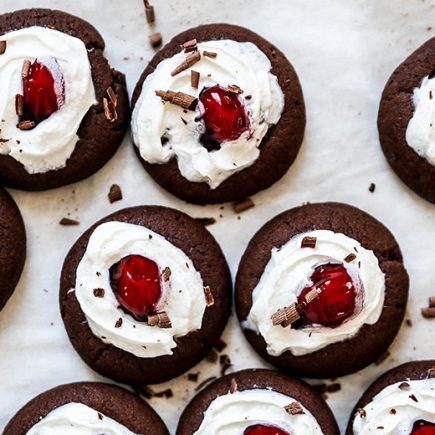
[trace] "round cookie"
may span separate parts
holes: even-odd
[[[213,189],[204,181],[190,181],[181,174],[177,158],[173,157],[165,163],[149,163],[142,158],[136,142],[135,149],[142,164],[155,181],[171,193],[187,201],[200,204],[219,203],[238,200],[267,188],[280,179],[286,172],[295,159],[302,143],[306,121],[304,101],[301,87],[295,70],[280,50],[254,32],[238,26],[226,24],[206,24],[183,32],[175,37],[154,56],[137,83],[132,100],[133,112],[141,93],[144,82],[156,69],[161,62],[180,52],[180,45],[194,38],[200,43],[206,41],[230,40],[240,42],[252,42],[266,55],[272,66],[271,73],[276,76],[285,100],[284,110],[278,122],[270,126],[259,147],[259,156],[248,166],[232,174]],[[200,81],[207,80],[207,74],[203,74],[200,79],[199,90],[203,86]],[[243,100],[247,95],[243,93],[238,96]],[[198,64],[192,66],[192,70],[198,69]],[[231,83],[221,83],[220,86],[227,86]],[[219,55],[213,60],[219,62]],[[192,94],[195,89],[190,88]]]
[[[101,36],[91,24],[79,18],[63,12],[49,9],[26,9],[0,15],[0,35],[18,30],[37,26],[52,31],[57,30],[70,37],[77,37],[83,42],[90,65],[93,85],[95,90],[95,99],[79,124],[77,132],[78,139],[71,154],[64,165],[56,163],[56,168],[45,169],[41,168],[28,170],[23,163],[15,158],[19,153],[14,156],[0,152],[0,183],[14,188],[33,191],[50,189],[75,182],[88,177],[101,168],[114,154],[123,140],[130,118],[128,97],[124,75],[111,67],[103,54],[105,43]],[[117,119],[112,122],[106,118],[102,99],[110,100],[107,91],[111,87],[117,99],[116,106]],[[41,146],[45,148],[45,143],[55,142],[52,131],[44,133],[39,130],[44,123],[50,122],[50,117],[31,130],[19,133],[23,135],[38,135]],[[59,115],[71,100],[66,100],[65,105],[51,116]],[[5,141],[10,138],[3,137],[2,147],[9,145]],[[31,161],[38,165],[43,163],[30,157]],[[51,128],[55,128],[61,121],[57,121]],[[68,87],[64,91],[68,97]],[[9,103],[14,106],[15,101]],[[52,154],[57,156],[57,151]]]
[[[26,254],[26,236],[24,224],[20,211],[11,196],[4,189],[0,188],[0,268],[1,272],[0,277],[0,310],[2,309],[13,292],[19,280],[24,265]]]
[[[83,234],[71,249],[64,262],[60,285],[60,301],[62,317],[71,342],[84,361],[102,375],[127,383],[160,383],[180,375],[203,359],[217,342],[229,317],[231,302],[231,277],[225,258],[218,244],[204,226],[180,211],[160,206],[143,206],[121,210],[102,219]],[[148,328],[146,322],[139,322],[119,308],[117,301],[111,310],[115,313],[102,309],[102,316],[111,315],[123,317],[123,324],[110,325],[108,334],[127,334],[128,341],[132,342],[132,335],[146,341],[145,345],[126,350],[100,339],[91,329],[77,297],[77,291],[69,291],[76,287],[77,271],[88,251],[90,237],[103,230],[108,224],[124,227],[127,222],[135,235],[137,231],[153,232],[151,236],[147,235],[144,241],[139,240],[141,245],[160,241],[169,245],[162,251],[158,244],[148,250],[148,257],[153,254],[152,250],[160,250],[169,261],[175,250],[183,257],[182,270],[174,266],[167,280],[165,269],[162,273],[162,283],[168,281],[172,287],[167,298],[170,304],[163,307],[170,315],[171,306],[175,316],[186,305],[189,311],[183,315],[191,322],[193,309],[200,323],[196,328],[191,327],[175,338],[172,356],[168,351],[148,354],[162,342],[168,344],[167,336],[162,334],[173,331],[159,324]],[[97,273],[98,287],[103,286],[106,300],[115,294],[105,279],[105,272],[100,269],[90,274],[93,278]],[[121,255],[110,251],[110,239],[104,249],[109,249],[111,262],[120,260]],[[103,300],[94,292],[89,288],[89,296],[95,304]],[[188,292],[196,289],[198,276],[202,279],[199,296]],[[211,291],[213,302],[203,300],[206,287]],[[119,243],[126,244],[125,238],[130,236],[121,230]],[[187,283],[182,280],[190,273],[194,274],[195,280]],[[92,248],[99,255],[101,248],[97,245]],[[126,250],[133,249],[133,255],[138,245],[131,249],[128,242]],[[108,230],[109,235],[119,230]],[[196,311],[202,307],[202,313]]]
[[[403,412],[399,408],[406,405],[416,408],[421,401],[424,407],[424,400],[421,395],[417,392],[415,386],[412,381],[425,381],[432,382],[432,396],[435,395],[433,386],[435,383],[435,360],[425,360],[423,361],[412,361],[398,366],[385,373],[372,383],[364,393],[355,406],[352,412],[346,431],[346,435],[357,435],[353,427],[355,419],[361,419],[363,425],[366,420],[370,421],[370,404],[377,395],[384,389],[389,387],[393,390],[389,393],[397,393],[408,396],[404,402],[396,403],[396,409],[394,399],[390,399],[387,408],[388,418],[393,420],[406,421],[403,417]],[[381,414],[377,414],[376,419],[376,425],[382,424],[380,418]],[[435,411],[432,407],[432,422],[435,426]],[[399,432],[384,431],[383,434],[391,434]],[[422,418],[424,414],[418,415],[417,411],[416,419]],[[426,409],[430,409],[430,403],[433,403],[433,397],[431,402],[427,404]],[[396,384],[397,390],[394,391],[395,387],[390,387]],[[397,430],[397,426],[393,425],[394,429]],[[412,420],[408,422],[412,425]],[[424,433],[432,433],[430,432],[421,432]],[[418,399],[415,402],[414,398]],[[433,431],[435,427],[432,427]]]
[[[338,435],[339,431],[333,414],[321,396],[303,381],[283,375],[275,371],[260,369],[248,369],[227,375],[218,379],[204,389],[193,398],[181,415],[176,434],[183,435],[203,434],[201,426],[204,419],[208,419],[212,402],[215,411],[214,420],[207,420],[207,434],[222,433],[242,433],[243,430],[262,422],[266,426],[277,426],[281,429],[279,422],[269,419],[273,414],[280,423],[290,427],[281,427],[288,430],[294,435],[305,433],[331,435]],[[218,412],[219,408],[216,399],[227,401],[227,411],[232,414],[225,415],[225,411]],[[250,404],[245,408],[238,408],[241,403]],[[243,394],[251,394],[252,392],[256,395],[243,398]],[[218,425],[222,423],[229,424],[225,429]],[[316,429],[308,430],[308,425],[315,425]],[[283,403],[284,414],[279,409]],[[285,407],[290,404],[290,409],[286,412]],[[271,406],[275,407],[272,414],[270,410]],[[273,397],[269,393],[281,395]],[[259,406],[266,403],[263,407]]]
[[[249,342],[264,359],[293,375],[322,378],[342,376],[361,369],[378,359],[387,349],[398,332],[404,317],[408,294],[409,280],[404,266],[400,249],[392,234],[382,224],[366,213],[349,205],[338,203],[319,203],[305,205],[283,212],[264,225],[251,240],[241,260],[237,274],[235,299],[237,314]],[[337,288],[344,291],[349,282],[355,287],[357,282],[369,284],[361,297],[357,291],[351,313],[339,323],[328,325],[322,317],[307,324],[306,319],[313,319],[308,309],[299,310],[309,300],[304,298],[301,306],[299,299],[311,285],[323,286],[322,281],[314,276],[325,263],[336,263],[350,275],[346,285]],[[266,341],[247,321],[248,317],[252,322],[253,290],[258,289],[279,288],[274,292],[261,293],[272,297],[262,302],[267,331],[273,337],[268,344],[274,351],[268,352]],[[273,307],[276,302],[273,297],[288,300],[294,296],[297,303],[290,305],[299,311],[299,325],[292,328],[290,320],[287,324],[274,321],[263,307]],[[319,296],[324,290],[328,299],[330,294],[323,287],[321,293],[317,291],[313,303],[317,304],[319,315],[330,310],[335,315],[334,303],[341,304],[340,300],[330,302]],[[263,280],[276,277],[275,284],[264,287]],[[271,261],[278,268],[264,271]],[[305,235],[318,235],[318,240],[305,239]],[[280,280],[282,270],[291,274]],[[288,258],[290,269],[281,260]],[[298,270],[302,270],[302,275],[291,275]],[[293,268],[294,264],[301,265],[304,269]],[[296,296],[304,281],[306,286]],[[276,307],[281,310],[281,302]],[[314,240],[314,247],[309,245]],[[271,312],[275,315],[275,307]]]
[[[94,425],[101,421],[101,429],[105,429],[104,425],[108,417],[124,427],[123,429],[135,434],[143,434],[152,433],[158,435],[165,435],[169,433],[162,420],[148,404],[132,393],[120,387],[103,383],[91,382],[79,382],[59,386],[42,393],[23,406],[9,422],[4,430],[3,435],[26,435],[32,427],[45,421],[46,417],[53,411],[57,412],[62,411],[62,406],[67,406],[72,403],[85,405],[92,409],[87,411],[92,414],[95,412],[98,420],[93,422]],[[85,424],[82,418],[85,414],[77,413],[76,425]],[[61,430],[67,428],[66,423],[57,421],[64,426],[58,427],[60,433],[66,433]],[[65,421],[73,415],[74,411],[70,412]]]
[[[419,195],[430,202],[435,203],[435,143],[430,143],[430,134],[433,118],[432,99],[431,82],[422,83],[427,78],[433,80],[435,66],[433,59],[435,52],[435,38],[432,38],[410,55],[403,63],[398,66],[389,79],[383,92],[378,115],[378,126],[380,142],[384,153],[390,165],[401,180]],[[419,88],[424,94],[415,95],[414,94]],[[414,104],[416,97],[419,101],[418,105]],[[413,125],[409,122],[415,117]],[[424,149],[429,146],[432,150]]]

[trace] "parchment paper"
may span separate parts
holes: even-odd
[[[75,239],[97,219],[120,208],[141,204],[160,204],[178,208],[196,217],[216,217],[217,223],[209,228],[221,244],[234,274],[247,242],[261,225],[278,213],[307,201],[342,201],[358,206],[381,220],[392,230],[401,246],[411,280],[408,314],[414,326],[403,326],[387,360],[353,375],[339,379],[342,390],[329,395],[328,400],[343,430],[353,405],[362,392],[378,375],[395,365],[413,359],[435,357],[435,322],[421,318],[420,309],[435,292],[433,281],[435,218],[435,207],[419,198],[403,185],[388,166],[378,144],[376,117],[381,91],[391,72],[409,53],[434,34],[435,1],[423,0],[268,0],[154,0],[157,17],[155,29],[162,32],[165,41],[186,28],[208,22],[228,22],[243,25],[259,33],[282,49],[298,71],[306,100],[308,121],[305,141],[295,164],[279,183],[254,197],[256,207],[242,214],[239,221],[228,204],[223,211],[217,206],[205,207],[189,205],[171,196],[158,187],[143,170],[133,151],[129,134],[114,158],[94,176],[77,184],[42,193],[11,192],[21,209],[27,226],[28,254],[25,270],[14,295],[0,315],[0,430],[23,404],[40,392],[66,382],[102,379],[83,363],[70,344],[61,321],[58,303],[58,279],[63,259]],[[113,66],[126,73],[130,93],[153,51],[148,44],[149,29],[145,20],[142,0],[0,0],[0,13],[26,7],[51,7],[65,10],[89,20],[102,34],[106,41],[106,54]],[[173,434],[180,413],[194,393],[195,384],[184,376],[154,389],[158,391],[170,386],[175,393],[172,399],[154,398],[151,403],[163,418]],[[233,369],[266,366],[247,345],[233,314],[223,337],[229,345],[225,350],[234,364]],[[200,373],[199,381],[219,373],[219,365],[204,362],[190,371]],[[125,199],[111,205],[106,197],[111,183],[120,183]],[[80,227],[62,227],[57,223],[65,215],[81,221]],[[373,181],[377,191],[370,193],[368,188]]]

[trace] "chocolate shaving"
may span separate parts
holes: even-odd
[[[109,86],[106,91],[110,101],[112,103],[113,107],[117,107],[117,97],[112,87],[110,86]]]
[[[65,226],[72,226],[79,225],[79,221],[77,220],[72,219],[65,217],[60,220],[59,224]]]
[[[6,50],[7,46],[7,41],[3,40],[2,40],[0,42],[0,55],[4,54]]]
[[[410,384],[407,382],[401,382],[403,383],[399,384],[398,388],[402,390],[409,390],[410,388]]]
[[[165,282],[169,281],[171,274],[171,269],[169,267],[165,267],[162,273],[162,277]]]
[[[19,94],[16,94],[15,99],[15,109],[17,116],[22,117],[24,114],[24,99],[23,95]]]
[[[115,328],[119,328],[121,327],[123,323],[123,319],[121,318],[120,318],[116,321],[115,326]]]
[[[201,55],[199,51],[194,51],[194,52],[187,56],[186,59],[171,72],[171,76],[174,76],[189,68],[199,61],[201,59]]]
[[[345,262],[349,263],[356,259],[356,255],[353,253],[349,253],[344,259]]]
[[[204,289],[205,298],[207,307],[210,307],[214,305],[214,298],[211,290],[209,286],[205,286]]]
[[[369,190],[369,192],[373,193],[375,191],[376,187],[377,186],[373,183],[371,183],[368,190]]]
[[[429,299],[429,306],[430,308],[434,308],[435,306],[435,296],[431,296]]]
[[[105,118],[112,123],[116,121],[118,119],[118,115],[115,107],[113,103],[106,98],[103,98],[103,106],[104,110]]]
[[[99,420],[103,420],[104,417],[102,416],[104,415],[99,412],[97,412],[98,418]]]
[[[17,124],[17,128],[18,128],[21,130],[30,130],[34,128],[36,124],[34,121],[28,120],[23,120],[25,121],[21,121]]]
[[[195,38],[184,43],[180,46],[184,51],[186,53],[190,52],[198,50],[197,49],[197,41]]]
[[[192,88],[197,89],[198,89],[200,77],[200,73],[194,70],[191,70],[191,84]]]
[[[154,48],[155,48],[159,47],[162,43],[162,34],[159,32],[157,32],[150,35],[149,34],[149,39],[150,45]]]
[[[198,102],[197,98],[191,95],[181,92],[157,90],[156,95],[160,97],[163,101],[167,101],[171,103],[179,106],[185,109],[191,110],[195,110]]]
[[[286,327],[290,325],[300,319],[300,316],[297,310],[296,304],[292,304],[291,306],[282,308],[277,310],[271,317],[272,323],[274,326],[279,325]]]
[[[285,406],[285,410],[288,414],[292,415],[305,414],[305,413],[300,402],[294,401],[296,402],[289,403],[291,404]]]
[[[31,64],[30,60],[26,59],[25,59],[23,63],[22,70],[21,72],[22,78],[26,78],[29,73],[31,65]]]
[[[211,217],[205,217],[201,218],[195,218],[195,220],[205,226],[208,226],[216,223],[216,219]]]
[[[110,188],[108,195],[109,202],[112,203],[116,202],[117,201],[122,200],[123,197],[121,188],[120,187],[118,184],[113,184]]]
[[[195,373],[188,373],[187,378],[188,380],[192,382],[196,382],[198,381],[199,373],[199,372]]]
[[[435,307],[425,307],[421,309],[421,314],[422,312],[423,317],[428,318],[435,318]]]
[[[203,54],[206,57],[213,58],[213,59],[217,57],[217,53],[216,52],[204,51]]]
[[[410,394],[412,395],[409,395],[409,398],[414,401],[418,403],[418,400],[414,394]]]
[[[366,418],[367,413],[366,412],[364,408],[358,408],[357,411],[361,419],[362,418]]]
[[[316,237],[308,236],[304,236],[301,242],[301,248],[315,248],[316,246],[317,239]]]
[[[319,292],[318,292],[316,287],[315,287],[306,294],[304,303],[307,305],[317,298],[318,296],[319,298]]]
[[[229,92],[237,94],[242,94],[243,92],[243,90],[238,86],[234,84],[231,84],[230,86],[229,84],[227,88]]]
[[[243,200],[235,203],[233,204],[233,208],[236,213],[241,213],[255,206],[255,204],[252,200],[251,198],[247,198]]]
[[[147,322],[149,326],[157,326],[160,328],[164,329],[171,328],[172,326],[170,319],[166,312],[162,311],[164,312],[156,313],[158,314],[148,316]]]
[[[229,388],[230,395],[231,394],[232,394],[236,392],[238,388],[238,386],[236,381],[233,377],[231,380],[230,390]]]
[[[208,378],[207,378],[200,383],[195,389],[195,391],[199,391],[200,390],[208,384],[218,378],[216,376],[212,376]]]
[[[94,290],[93,288],[93,293],[95,297],[102,298],[105,296],[105,290],[102,288],[95,288]]]
[[[146,1],[145,8],[146,18],[148,23],[151,24],[155,22],[155,14],[154,7],[147,2]]]

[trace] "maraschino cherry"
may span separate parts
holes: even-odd
[[[62,74],[59,66],[54,58],[48,58],[46,63],[42,63],[37,59],[31,64],[28,73],[23,79],[24,112],[26,119],[34,121],[38,123],[46,119],[59,109],[59,104],[63,102],[64,98],[63,81]],[[50,69],[47,65],[50,65]],[[61,94],[60,96],[56,92]]]
[[[435,424],[422,420],[420,420],[414,423],[412,431],[410,435],[435,435]]]
[[[310,278],[311,284],[303,289],[298,298],[301,318],[299,322],[300,325],[309,325],[318,324],[328,327],[334,327],[338,326],[355,313],[357,290],[350,275],[342,264],[334,264],[328,263],[316,267]],[[315,288],[319,294],[316,298],[307,304],[305,302],[307,294]]]
[[[162,297],[161,279],[159,269],[156,263],[149,259],[139,255],[130,255],[120,260],[110,268],[110,278],[111,286],[119,303],[126,310],[139,320],[143,320],[150,314],[154,314],[158,303]]]
[[[209,151],[219,149],[221,144],[225,141],[230,141],[239,138],[249,127],[249,119],[244,104],[238,94],[230,91],[218,85],[202,89],[199,98],[199,106],[201,114],[198,120],[203,120],[205,127],[205,131],[200,138],[201,142]]]
[[[246,428],[243,435],[290,435],[290,433],[278,427],[274,426],[259,424],[255,424],[257,425],[248,426],[250,427]]]

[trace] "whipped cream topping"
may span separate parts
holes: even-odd
[[[226,435],[243,434],[244,429],[256,424],[262,424],[276,426],[287,431],[293,435],[306,434],[319,435],[323,433],[316,419],[306,408],[301,405],[304,413],[292,415],[285,411],[285,407],[295,401],[292,397],[267,389],[251,389],[220,396],[213,400],[205,412],[203,420],[199,428],[193,435]]]
[[[237,42],[230,40],[200,42],[197,47],[201,52],[205,50],[218,53],[215,59],[203,56],[193,67],[172,77],[171,72],[185,60],[185,53],[181,52],[161,62],[153,73],[146,78],[139,98],[135,106],[132,117],[132,129],[134,141],[143,159],[151,164],[164,164],[176,156],[180,173],[191,182],[207,182],[211,189],[218,187],[222,182],[235,173],[253,164],[260,154],[259,147],[263,138],[271,125],[278,122],[284,109],[284,96],[277,79],[271,72],[271,64],[266,55],[250,42]],[[205,128],[201,122],[195,122],[199,109],[184,113],[182,108],[169,103],[163,104],[160,98],[154,94],[156,90],[168,90],[184,92],[197,97],[204,87],[210,87],[217,84],[224,87],[234,84],[240,87],[244,92],[240,97],[244,102],[250,121],[250,128],[235,140],[223,142],[219,150],[209,151],[198,141]],[[191,88],[191,68],[199,72],[201,76],[199,89]],[[163,146],[161,142],[163,136],[167,142]],[[251,96],[250,100],[244,99],[247,95]]]
[[[364,324],[373,324],[377,322],[382,312],[385,290],[385,277],[379,266],[378,259],[371,250],[366,249],[357,241],[343,234],[325,230],[316,230],[295,236],[279,248],[273,248],[270,259],[252,295],[253,303],[247,319],[242,326],[251,329],[262,335],[267,344],[267,350],[270,355],[277,356],[288,350],[294,355],[302,355],[310,353],[334,343],[348,339],[355,335]],[[296,329],[289,327],[274,326],[270,318],[277,310],[297,302],[298,296],[304,287],[310,284],[309,278],[317,265],[328,263],[342,262],[354,282],[363,290],[363,300],[358,302],[362,305],[360,311],[335,328],[314,325]],[[301,241],[306,235],[317,239],[315,248],[301,248]],[[354,253],[356,257],[350,264],[342,261],[350,253]]]
[[[405,380],[403,381],[409,384],[409,388],[400,388],[401,382],[390,385],[385,388],[379,393],[363,408],[365,412],[365,418],[359,412],[355,417],[353,425],[353,431],[355,435],[367,435],[371,434],[394,435],[404,434],[409,435],[415,422],[419,420],[424,420],[430,423],[435,423],[435,379],[417,380]],[[383,426],[382,430],[376,429]]]
[[[87,50],[82,40],[56,30],[36,26],[13,31],[0,37],[8,43],[5,53],[0,56],[0,117],[1,138],[8,141],[0,143],[0,154],[8,155],[22,164],[29,174],[42,173],[64,167],[74,150],[78,139],[77,132],[83,118],[91,106],[96,103],[95,93]],[[65,99],[60,108],[48,118],[37,125],[34,129],[25,131],[17,128],[18,118],[15,111],[15,95],[23,93],[21,72],[24,60],[28,59],[32,62],[38,57],[50,70],[58,87],[60,81],[59,69],[63,76]],[[53,61],[50,57],[56,59],[57,66]]]
[[[61,406],[53,410],[43,418],[28,431],[26,435],[58,435],[62,434],[73,435],[135,435],[134,433],[116,421],[81,403],[72,402]]]
[[[201,327],[206,304],[202,278],[187,255],[160,235],[142,226],[120,222],[107,222],[98,226],[91,235],[87,248],[77,268],[75,293],[93,333],[104,341],[142,358],[149,358],[165,355],[171,355],[173,350],[177,345],[174,339],[185,335]],[[146,322],[138,321],[121,309],[110,284],[109,268],[124,257],[135,254],[143,256],[155,262],[162,272],[167,266],[171,269],[171,275],[163,290],[163,296],[157,309],[167,312],[173,327],[164,329],[156,326],[149,326]],[[104,297],[95,297],[93,290],[97,288],[104,288]],[[114,327],[119,318],[123,319],[121,327]]]

